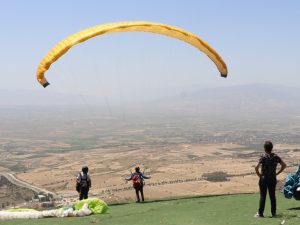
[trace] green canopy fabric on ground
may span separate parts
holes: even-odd
[[[74,204],[75,209],[78,210],[82,208],[85,203],[88,204],[89,209],[95,214],[101,214],[107,212],[108,208],[108,205],[102,200],[98,198],[90,198],[88,199],[82,200]]]

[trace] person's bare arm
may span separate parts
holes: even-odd
[[[275,174],[278,175],[286,168],[286,163],[283,161],[280,162],[281,167],[280,170]]]
[[[259,161],[258,163],[255,167],[255,171],[258,177],[259,176],[260,178],[261,174],[259,171],[260,165],[261,164]]]

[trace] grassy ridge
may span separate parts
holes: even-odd
[[[243,194],[241,195],[233,195],[208,197],[185,198],[172,200],[152,201],[141,204],[131,203],[133,204],[114,205],[110,206],[109,213],[102,215],[94,215],[86,217],[72,218],[53,218],[28,220],[0,221],[0,225],[88,225],[92,224],[111,225],[157,225],[161,224],[168,225],[229,225],[270,225],[279,224],[285,219],[285,225],[300,225],[300,202],[298,201],[284,199],[280,193],[277,198],[278,204],[278,218],[269,218],[270,214],[270,205],[268,200],[267,203],[265,213],[266,218],[255,218],[253,217],[257,210],[259,197],[258,194]]]

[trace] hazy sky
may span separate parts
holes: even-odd
[[[13,90],[22,89],[49,92],[59,92],[89,94],[103,96],[117,95],[124,96],[155,93],[188,91],[196,88],[254,83],[267,83],[300,86],[299,58],[300,46],[300,1],[296,0],[209,0],[205,1],[197,0],[125,0],[54,0],[48,1],[26,0],[0,0],[1,48],[0,89]],[[195,48],[175,39],[148,33],[115,33],[98,37],[76,46],[51,67],[46,76],[51,85],[45,90],[36,82],[35,75],[38,63],[51,47],[66,36],[88,27],[104,23],[128,20],[142,20],[165,23],[183,28],[197,34],[213,46],[221,55],[228,65],[229,74],[227,79],[221,78],[214,64],[202,53]]]

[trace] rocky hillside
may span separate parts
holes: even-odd
[[[31,190],[26,188],[20,187],[12,183],[6,178],[5,177],[0,175],[0,209],[3,208],[14,206],[21,203],[32,200],[32,199],[35,195],[35,192]]]

